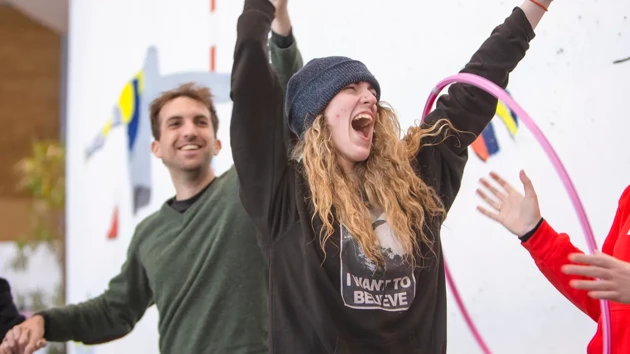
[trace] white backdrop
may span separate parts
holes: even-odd
[[[237,20],[243,1],[216,0],[216,12],[211,15],[208,0],[137,0],[71,1],[69,44],[68,151],[68,299],[73,303],[100,294],[120,268],[135,225],[174,194],[168,174],[159,161],[151,159],[152,201],[134,216],[132,212],[125,129],[112,130],[102,150],[86,163],[83,151],[109,117],[124,85],[142,68],[149,46],[158,48],[160,75],[209,71],[209,45],[217,45],[216,71],[229,74]],[[617,59],[630,56],[630,3],[624,0],[602,2],[557,0],[539,27],[528,55],[511,77],[509,90],[540,126],[562,159],[584,204],[600,246],[613,219],[618,197],[628,182],[630,156],[625,149],[630,121],[625,105],[629,93],[630,63],[612,64]],[[478,178],[494,169],[518,184],[518,170],[524,167],[536,185],[544,215],[557,229],[569,232],[577,246],[587,249],[569,198],[552,167],[530,132],[523,125],[513,141],[497,118],[494,126],[502,150],[485,163],[471,154],[460,194],[443,229],[446,257],[475,321],[494,353],[583,353],[596,325],[558,294],[546,281],[513,236],[475,211],[478,200],[474,194]],[[325,55],[346,55],[363,60],[382,83],[383,98],[396,108],[405,127],[418,119],[428,92],[439,80],[458,71],[487,36],[520,2],[512,1],[465,2],[448,0],[430,2],[358,0],[303,2],[289,0],[294,30],[305,60]],[[89,349],[94,353],[157,353],[157,311],[152,307],[131,334],[122,339]],[[453,301],[449,303],[449,354],[480,353]],[[222,173],[231,163],[228,134],[230,103],[218,106],[221,123],[219,134],[225,146],[215,167]],[[118,238],[107,240],[114,206],[120,206]],[[147,127],[146,112],[139,125]]]

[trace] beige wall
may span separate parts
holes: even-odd
[[[60,67],[61,44],[59,35],[28,18],[9,6],[0,6],[0,128],[0,211],[0,241],[13,239],[27,230],[29,200],[25,194],[16,192],[16,175],[13,167],[17,161],[30,153],[31,142],[37,139],[59,139],[60,81]]]

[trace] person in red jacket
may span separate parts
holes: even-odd
[[[611,316],[611,354],[626,354],[630,352],[630,186],[626,187],[619,200],[617,211],[612,226],[600,252],[590,255],[585,254],[572,244],[567,233],[557,233],[541,215],[537,197],[532,182],[522,170],[519,176],[524,188],[524,195],[515,189],[496,173],[490,173],[490,178],[497,183],[492,183],[487,179],[481,177],[480,182],[483,187],[476,192],[490,207],[477,206],[480,212],[501,224],[520,239],[521,243],[530,254],[543,275],[570,301],[582,311],[598,323],[597,331],[586,349],[589,354],[602,353],[603,343],[602,314],[600,308],[600,299],[610,300]]]

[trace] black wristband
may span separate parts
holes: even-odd
[[[544,218],[541,217],[541,218],[535,227],[524,235],[520,237],[519,238],[521,242],[525,242],[534,235],[537,230],[538,230],[544,219]]]

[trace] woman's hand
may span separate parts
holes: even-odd
[[[541,215],[536,193],[531,181],[526,175],[524,171],[520,171],[520,178],[524,188],[524,196],[496,173],[492,172],[490,176],[500,187],[493,186],[487,179],[481,178],[480,182],[486,190],[477,189],[477,194],[489,205],[490,209],[478,205],[477,209],[486,216],[500,223],[511,232],[519,237],[523,236],[535,228],[541,218]]]

